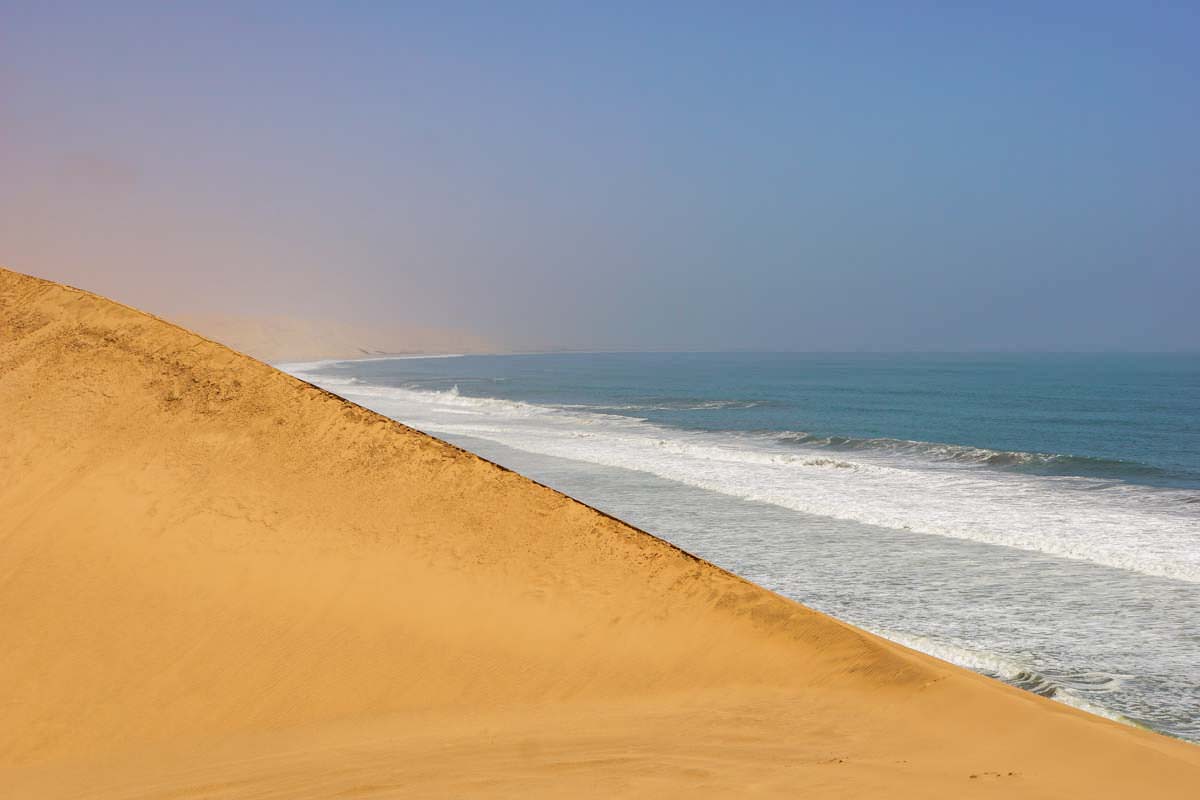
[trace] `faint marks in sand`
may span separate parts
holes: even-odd
[[[992,780],[997,779],[1013,778],[1021,776],[1019,772],[1011,771],[1005,773],[992,771],[982,771],[984,772],[974,773],[969,775],[970,779]]]

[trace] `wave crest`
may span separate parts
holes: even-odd
[[[1025,550],[1183,581],[1200,582],[1200,553],[1197,544],[1194,492],[1123,483],[1108,475],[1087,477],[1069,474],[1049,480],[1035,473],[1061,456],[1003,451],[891,439],[857,439],[786,433],[687,430],[659,425],[630,415],[585,411],[497,398],[463,396],[459,391],[358,384],[336,384],[321,376],[296,372],[348,398],[419,429],[437,434],[481,437],[528,452],[650,473],[705,490],[814,515],[914,533],[936,535]],[[975,469],[990,462],[1002,468]]]
[[[1161,468],[1129,461],[1068,454],[997,450],[988,448],[882,437],[874,438],[860,438],[831,435],[821,435],[799,431],[776,434],[776,440],[783,444],[848,452],[857,451],[877,451],[922,458],[929,461],[997,467],[1024,468],[1046,474],[1079,475],[1116,478],[1133,473],[1141,475],[1166,474]]]

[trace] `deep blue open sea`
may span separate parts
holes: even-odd
[[[379,359],[282,365],[299,377],[547,483],[785,595],[889,638],[1096,713],[1200,742],[1200,355],[558,354]]]

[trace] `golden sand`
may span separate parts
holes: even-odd
[[[0,798],[655,797],[1200,797],[1200,748],[1092,716],[899,647],[784,599],[523,477],[359,407],[166,322],[82,291],[0,270]]]

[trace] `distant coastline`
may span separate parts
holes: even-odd
[[[497,343],[468,331],[449,328],[432,328],[399,324],[363,324],[324,319],[309,319],[291,316],[245,316],[202,314],[181,314],[171,320],[186,328],[267,363],[280,363],[424,356],[449,353],[492,353],[504,350]]]

